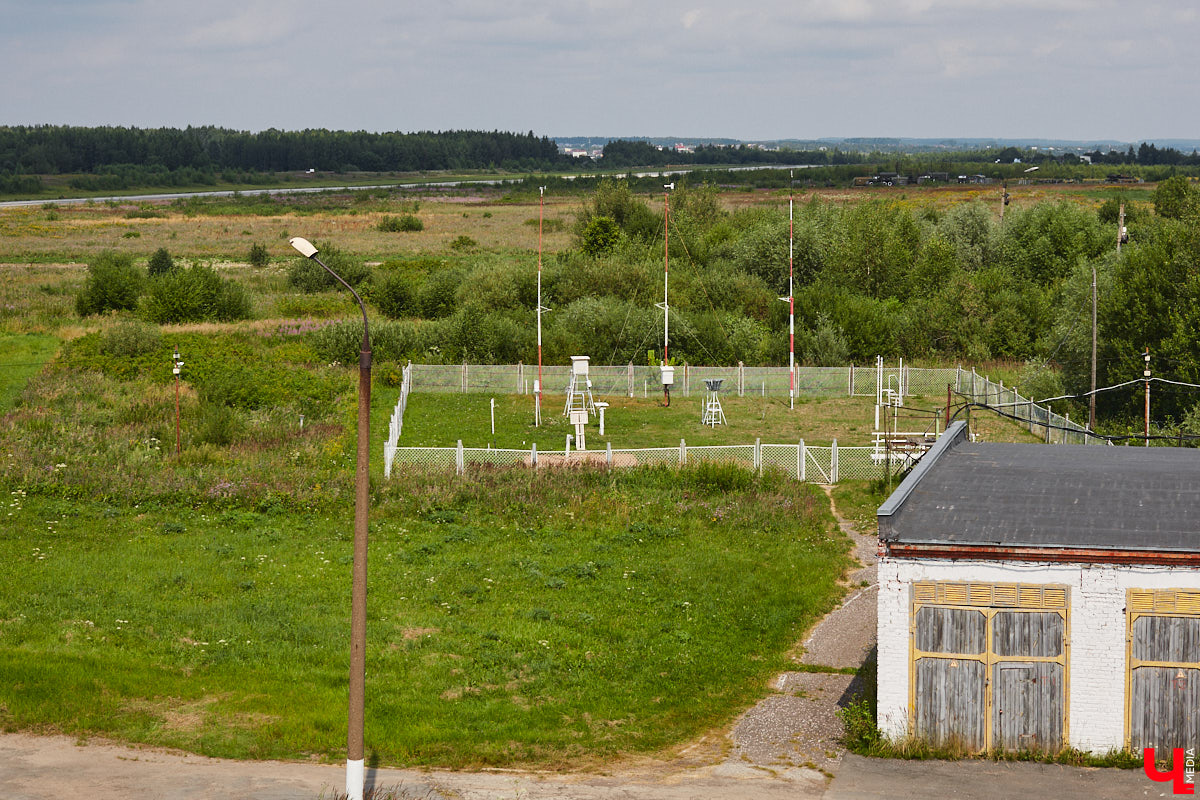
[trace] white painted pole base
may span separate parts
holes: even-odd
[[[346,793],[349,800],[363,800],[364,792],[365,775],[364,760],[360,759],[358,760],[347,760],[346,765]]]

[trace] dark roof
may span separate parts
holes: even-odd
[[[976,443],[968,442],[964,423],[954,423],[878,511],[880,536],[883,541],[919,545],[965,545],[1200,552],[1200,450],[1188,448]]]

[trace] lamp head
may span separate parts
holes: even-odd
[[[313,244],[303,237],[292,237],[289,241],[292,247],[296,250],[303,256],[307,258],[312,258],[317,254],[318,250]]]

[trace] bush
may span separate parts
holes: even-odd
[[[161,344],[161,333],[157,327],[138,320],[129,320],[111,328],[102,334],[100,350],[103,354],[125,358],[134,358],[155,351]]]
[[[251,306],[248,294],[241,285],[221,278],[212,268],[202,265],[195,265],[190,268],[160,275],[151,281],[148,293],[142,300],[140,313],[143,318],[159,324],[205,321],[234,321],[251,317]]]
[[[235,410],[227,405],[215,404],[206,404],[202,406],[195,434],[192,439],[196,445],[210,445],[222,447],[232,444],[243,435],[245,428],[244,422]]]
[[[478,242],[472,238],[466,235],[458,235],[449,245],[451,249],[458,251],[470,250],[478,246]]]
[[[260,243],[253,243],[250,248],[247,260],[250,265],[257,268],[266,267],[269,263],[269,252],[266,246]]]
[[[611,253],[615,249],[620,237],[620,230],[615,220],[606,216],[598,216],[589,221],[581,234],[581,249],[586,253],[593,256],[599,256]]]
[[[301,257],[295,260],[289,271],[288,281],[291,286],[305,292],[312,293],[340,287],[340,283],[314,260]],[[320,260],[324,263],[350,285],[357,288],[371,276],[370,268],[346,255],[333,246],[315,243],[318,248]]]
[[[409,277],[403,274],[393,273],[375,282],[371,297],[372,302],[384,316],[394,319],[416,316],[418,311],[417,294]]]
[[[173,260],[168,251],[164,248],[160,248],[151,255],[148,261],[147,270],[150,277],[154,277],[171,271],[175,269],[175,265]]]
[[[76,299],[76,311],[81,316],[105,313],[111,310],[130,310],[136,308],[145,283],[145,276],[134,264],[131,255],[107,252],[99,255],[88,267],[88,276],[83,289]]]
[[[398,217],[389,215],[383,216],[377,224],[377,229],[382,232],[412,232],[424,230],[424,223],[417,217],[410,214],[406,214]]]

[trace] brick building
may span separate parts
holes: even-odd
[[[963,423],[955,423],[878,510],[880,545],[878,620],[879,666],[878,723],[893,740],[911,735],[941,743],[956,742],[970,749],[1057,749],[1066,746],[1099,753],[1122,749],[1200,746],[1200,451],[1192,449],[970,443]]]

